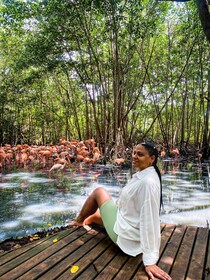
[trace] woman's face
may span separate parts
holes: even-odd
[[[140,144],[135,147],[134,146],[132,157],[132,166],[135,168],[142,170],[152,165],[155,159],[155,157],[154,155],[150,156],[147,150],[143,145]]]

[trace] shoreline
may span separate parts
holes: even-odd
[[[5,241],[0,242],[0,253],[7,252],[16,249],[20,248],[35,241],[42,239],[46,237],[51,236],[57,233],[70,228],[69,224],[68,226],[66,226],[56,227],[48,230],[40,231],[37,232],[33,234],[21,237],[22,238],[13,238],[13,237],[3,240]]]

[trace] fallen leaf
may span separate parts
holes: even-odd
[[[54,241],[53,242],[55,243],[59,240],[56,238],[52,240]]]
[[[13,247],[16,249],[21,247],[21,245],[19,244],[17,244]]]
[[[79,269],[79,267],[77,266],[72,266],[70,270],[71,273],[76,273]]]
[[[41,238],[38,236],[33,236],[33,240],[36,240]]]

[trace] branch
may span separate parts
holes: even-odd
[[[131,110],[132,110],[139,98],[142,92],[144,84],[145,84],[146,79],[148,70],[153,54],[156,41],[156,38],[153,43],[152,48],[149,59],[145,68],[145,71],[143,79],[139,90],[138,93],[130,107],[130,108],[127,109],[127,111],[123,117],[124,120],[128,115]]]
[[[188,56],[185,64],[177,81],[176,82],[172,91],[166,100],[164,104],[160,110],[159,111],[155,118],[154,117],[153,121],[150,126],[146,132],[143,136],[142,139],[144,139],[152,127],[156,120],[159,116],[172,96],[174,94],[175,90],[177,87],[178,83],[179,83],[186,68],[188,64],[188,62],[193,50],[193,48],[195,44],[197,37],[196,37],[193,43]]]

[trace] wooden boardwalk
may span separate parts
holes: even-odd
[[[122,252],[110,241],[103,228],[88,229],[82,228],[71,228],[60,232],[54,235],[31,243],[21,248],[6,252],[0,253],[0,280],[6,280],[19,279],[24,280],[41,279],[45,280],[58,279],[88,279],[106,280],[111,279],[121,280],[126,279],[143,280],[148,278],[144,270],[141,255],[135,257],[130,257]],[[162,225],[160,256],[158,264],[160,267],[170,274],[173,280],[179,280],[184,279],[191,280],[210,279],[210,244],[209,240],[210,236],[208,228],[201,228],[184,226],[166,225]],[[75,273],[74,268],[78,269]]]

